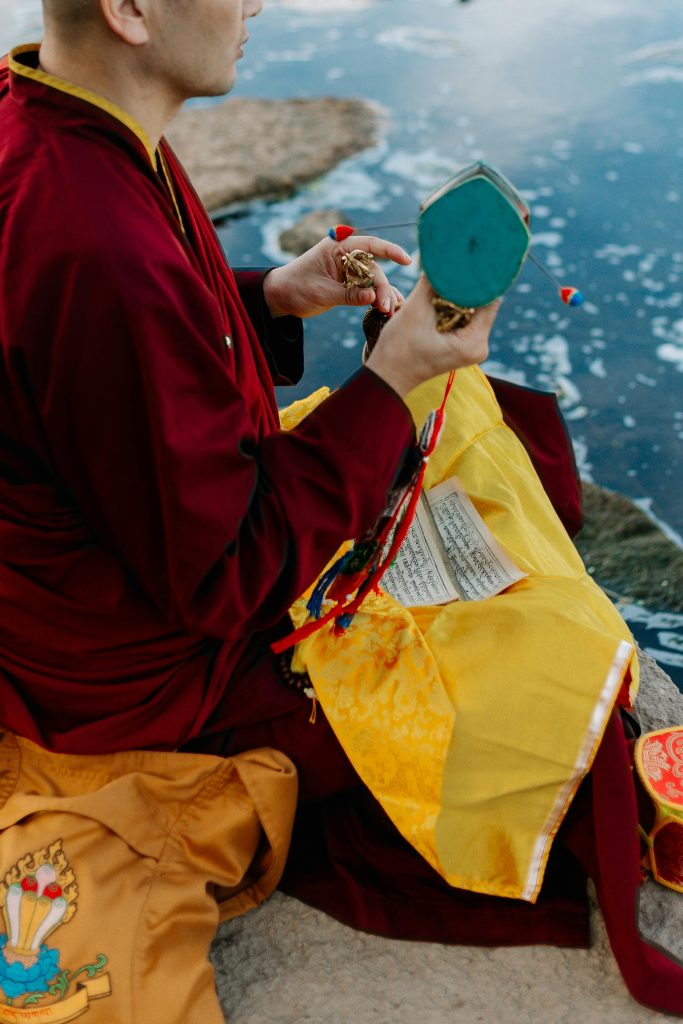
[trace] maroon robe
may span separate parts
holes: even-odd
[[[4,68],[0,78],[0,722],[11,729],[59,752],[90,753],[132,748],[177,748],[199,734],[236,674],[250,642],[263,650],[290,605],[321,571],[341,542],[368,527],[380,511],[402,456],[413,437],[412,421],[401,399],[369,370],[362,370],[291,433],[280,432],[269,364],[281,376],[301,364],[300,337],[287,338],[259,300],[259,281],[247,274],[242,289],[261,327],[260,345],[210,221],[169,150],[164,153],[186,231],[181,228],[169,189],[139,138],[124,123],[88,102]],[[35,66],[34,50],[18,59]]]
[[[135,131],[97,106],[0,66],[0,725],[59,751],[93,753],[143,747],[239,750],[270,742],[298,764],[303,800],[284,883],[286,890],[353,925],[386,935],[483,944],[588,944],[584,872],[595,877],[613,947],[632,993],[651,1006],[683,1013],[682,974],[671,960],[640,940],[633,915],[638,879],[635,803],[622,732],[616,719],[556,842],[537,906],[450,888],[400,836],[360,783],[321,713],[310,726],[308,702],[279,679],[268,641],[288,628],[287,609],[345,540],[363,531],[378,514],[414,430],[403,402],[369,370],[362,370],[288,435],[279,431],[272,384],[295,379],[302,370],[300,331],[292,320],[272,321],[263,301],[260,275],[232,275],[205,211],[167,147],[163,148],[183,227],[166,180]],[[566,524],[577,525],[576,489],[559,423],[545,400],[500,387],[508,421],[522,435]],[[19,58],[35,68],[36,53]]]

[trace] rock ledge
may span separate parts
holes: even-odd
[[[313,99],[271,100],[232,98],[207,108],[191,106],[183,108],[167,133],[167,137],[180,158],[207,209],[215,211],[237,202],[292,193],[301,185],[329,171],[343,159],[374,144],[378,128],[378,110],[364,100],[326,97]]]

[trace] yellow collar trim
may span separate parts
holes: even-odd
[[[183,234],[186,234],[185,228],[178,202],[175,190],[163,151],[160,147],[158,152],[160,171],[164,179],[171,197],[176,217]]]
[[[37,68],[28,67],[16,59],[24,53],[39,52],[40,44],[33,43],[15,47],[11,52],[9,58],[9,68],[12,73],[36,81],[82,100],[99,108],[123,124],[137,137],[144,147],[153,168],[157,169],[156,153],[146,132],[128,113],[112,102],[84,87],[75,85]]]

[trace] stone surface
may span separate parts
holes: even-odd
[[[672,724],[683,725],[683,695],[673,683],[667,674],[653,659],[643,652],[639,650],[639,659],[641,667],[641,681],[636,705],[643,731],[653,731]]]
[[[311,99],[271,100],[232,98],[209,107],[184,107],[166,134],[178,154],[205,205],[211,212],[239,201],[292,193],[302,184],[327,172],[343,159],[372,145],[376,138],[378,119],[376,109],[366,101],[331,97]]]
[[[281,233],[279,240],[280,245],[283,250],[296,256],[301,254],[309,249],[328,233],[330,228],[346,221],[343,213],[337,209],[319,210],[308,213],[290,228]]]
[[[683,611],[683,551],[669,540],[654,522],[625,497],[584,481],[585,526],[576,539],[576,543],[586,565],[601,585],[614,591],[622,597],[658,610]]]
[[[354,931],[279,892],[259,909],[220,928],[212,951],[219,995],[228,1021],[234,1024],[424,1024],[583,1024],[673,1022],[676,1018],[655,1014],[638,1005],[629,997],[612,956],[599,912],[593,908],[593,946],[588,952],[544,947],[484,949],[387,940]],[[640,927],[659,943],[683,958],[683,897],[649,881],[642,890]],[[648,730],[683,721],[683,696],[659,667],[647,655],[641,655],[642,677],[638,708]]]

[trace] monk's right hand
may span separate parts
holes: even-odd
[[[434,377],[469,365],[481,363],[487,358],[490,333],[500,305],[500,299],[478,310],[468,325],[453,332],[443,333],[436,330],[436,316],[432,301],[435,294],[423,274],[410,296],[384,327],[365,365],[382,378],[402,397],[420,384]]]

